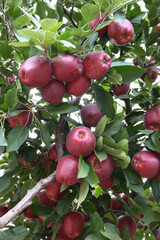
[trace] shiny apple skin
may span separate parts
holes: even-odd
[[[107,19],[103,20],[101,20],[104,16],[104,15],[101,11],[100,13],[96,18],[89,22],[89,23],[91,27],[92,30],[98,23],[101,24],[106,21],[107,21]],[[101,29],[96,31],[98,33],[98,37],[102,37],[102,36],[106,35],[107,31],[107,26],[106,26],[102,28]]]
[[[53,201],[56,202],[65,195],[66,191],[60,192],[61,186],[61,184],[56,181],[53,181],[46,189],[46,193],[48,198]]]
[[[113,92],[115,96],[119,96],[123,94],[128,94],[128,93],[130,89],[130,84],[122,84],[120,85],[114,85],[113,88]]]
[[[108,178],[100,181],[100,183],[98,183],[98,185],[105,189],[108,189],[112,187],[114,183],[114,179],[113,176],[111,176]]]
[[[122,205],[121,204],[115,196],[113,196],[112,195],[111,200],[107,205],[108,208],[113,210],[116,211],[120,210],[122,207]]]
[[[156,25],[156,28],[157,32],[160,32],[160,23]]]
[[[58,54],[58,55],[54,57],[51,63],[52,64],[52,68],[53,74],[55,78],[61,81],[68,82],[72,81],[80,77],[83,73],[83,63],[81,59],[76,56],[67,54]]]
[[[153,178],[158,172],[160,168],[160,161],[159,157],[152,152],[148,151],[140,151],[135,154],[132,159],[132,166],[137,173],[139,173],[140,176],[146,178]]]
[[[77,127],[76,127],[70,131],[67,137],[66,142],[66,146],[69,153],[77,157],[80,157],[81,154],[84,158],[85,157],[91,154],[93,151],[96,145],[96,140],[95,136],[89,128],[81,126]]]
[[[39,56],[32,56],[25,61],[20,68],[19,73],[19,77],[22,82],[29,87],[40,87],[44,86],[50,82],[52,75],[52,70],[50,62],[49,62],[45,59]]]
[[[160,107],[153,107],[149,109],[148,109],[145,114],[144,117],[144,124],[146,128],[151,130],[158,131],[160,130]]]
[[[89,52],[84,58],[83,62],[84,68],[84,72],[88,78],[93,79],[99,79],[103,77],[110,68],[111,64],[111,57],[107,54],[105,52],[97,51],[92,51],[94,52]]]
[[[155,82],[156,78],[157,80],[158,74],[157,74],[159,71],[160,70],[156,67],[154,66],[149,68],[146,70],[148,71],[141,75],[143,76],[140,77],[142,81],[145,81],[145,77],[148,76],[151,78],[152,83]]]
[[[131,238],[136,234],[137,230],[137,225],[134,219],[130,216],[126,214],[127,215],[120,215],[122,216],[118,217],[118,221],[117,226],[119,230],[120,231],[122,231],[125,227],[129,227],[128,228],[130,231],[130,238]]]
[[[115,45],[119,46],[123,46],[129,43],[132,39],[134,35],[134,30],[133,26],[129,20],[127,19],[125,19],[123,23],[124,24],[119,23],[115,21],[114,21],[111,23],[109,25],[107,29],[107,33],[109,37],[111,42]]]

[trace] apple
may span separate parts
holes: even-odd
[[[107,179],[112,175],[114,168],[115,165],[113,160],[111,156],[112,155],[107,154],[107,158],[105,160],[101,161],[98,158],[95,154],[96,153],[92,153],[88,158],[90,160],[94,170],[96,174],[100,181],[105,180],[103,179]]]
[[[83,124],[86,126],[90,127],[93,126],[93,127],[97,126],[97,125],[99,121],[103,116],[103,115],[99,110],[96,104],[87,104],[81,108],[81,112],[80,112]]]
[[[84,68],[84,72],[87,77],[91,79],[99,79],[103,77],[110,68],[111,64],[111,57],[107,54],[105,52],[99,51],[92,51],[94,52],[89,52],[84,58],[83,62]]]
[[[51,63],[52,64],[52,68],[53,74],[55,78],[61,81],[68,82],[72,81],[80,77],[83,73],[83,64],[82,60],[78,57],[73,55],[65,54],[58,54],[58,55],[54,57]]]
[[[58,183],[68,185],[72,185],[76,183],[79,183],[83,180],[81,179],[77,179],[78,170],[78,166],[79,160],[77,157],[71,155],[67,155],[63,157],[62,157],[58,163],[56,171],[56,179]]]
[[[53,181],[46,189],[46,193],[48,198],[53,201],[56,202],[65,195],[66,191],[60,192],[61,187],[61,183],[57,182],[58,181]]]
[[[91,27],[91,29],[93,29],[98,25],[96,24],[101,24],[106,21],[107,21],[107,18],[103,19],[101,19],[105,16],[104,15],[101,11],[100,13],[96,18],[89,22],[89,23]],[[104,27],[96,31],[98,33],[98,37],[100,37],[104,36],[107,32],[107,26]]]
[[[66,91],[70,94],[71,94],[75,96],[80,96],[87,92],[89,89],[91,84],[91,80],[84,74],[83,75],[73,81],[69,82],[67,82],[66,87]]]
[[[134,35],[134,30],[133,26],[129,20],[127,19],[125,19],[123,23],[124,24],[119,23],[115,21],[112,22],[108,25],[107,32],[109,38],[112,43],[117,46],[123,46],[129,43],[132,39]]]
[[[153,178],[158,172],[160,168],[160,161],[158,156],[152,152],[148,151],[140,151],[135,154],[132,159],[132,166],[136,172],[138,172],[141,177],[148,178]]]
[[[98,183],[98,185],[105,189],[108,189],[112,187],[114,183],[114,179],[113,176],[110,176],[109,178],[102,180]]]
[[[48,158],[53,161],[57,161],[56,160],[58,156],[58,154],[57,149],[55,144],[53,144],[50,149],[48,153]]]
[[[157,32],[160,32],[160,23],[156,25],[156,28]]]
[[[157,182],[160,183],[160,169],[156,175]]]
[[[38,216],[34,214],[31,210],[30,206],[28,206],[23,212],[24,215],[28,218],[35,218]]]
[[[129,202],[129,197],[123,193],[121,195],[122,200],[129,206],[130,205]]]
[[[7,80],[10,84],[16,80],[16,79],[14,75],[11,77],[7,77]]]
[[[14,109],[18,110],[22,110],[22,112],[17,115],[9,117],[8,120],[9,123],[12,128],[16,127],[17,126],[25,126],[29,127],[31,124],[33,120],[33,115],[30,108],[23,105],[21,105],[16,108]]]
[[[51,79],[52,75],[52,68],[50,62],[43,58],[44,57],[36,56],[32,56],[25,61],[20,68],[19,73],[19,77],[22,82],[29,87],[41,87],[47,85]]]
[[[51,203],[51,201],[48,197],[46,191],[47,190],[44,190],[38,193],[38,202],[43,206],[53,205]]]
[[[8,212],[8,208],[4,205],[1,205],[0,208],[0,217],[1,217],[7,213]]]
[[[135,66],[139,66],[139,61],[134,60],[133,63]]]
[[[111,209],[115,211],[117,211],[121,209],[122,207],[122,205],[121,204],[115,196],[113,196],[112,195],[111,200],[107,205],[107,208]]]
[[[29,165],[32,166],[36,166],[37,164],[38,163],[33,161],[31,162],[26,162],[20,155],[19,157],[19,161],[25,166]]]
[[[119,96],[123,94],[128,94],[128,93],[130,89],[130,84],[126,84],[116,85],[117,84],[113,85],[113,92],[115,96]]]
[[[79,236],[81,233],[83,229],[84,223],[84,218],[83,214],[77,211],[71,211],[69,212],[65,215],[63,220],[62,225],[64,232],[67,236],[71,238],[75,238]]]
[[[158,74],[159,70],[157,67],[153,66],[154,67],[149,67],[145,73],[143,73],[141,77],[140,77],[142,81],[145,81],[145,77],[148,76],[151,78],[152,83],[157,79],[158,75],[157,72]]]
[[[65,88],[64,84],[60,81],[56,79],[55,79],[53,80],[52,80],[46,85],[40,88],[40,91],[42,96],[45,101],[51,104],[57,105],[58,104],[61,102],[63,97],[65,93]]]
[[[39,223],[42,225],[46,219],[46,218],[41,216],[37,216],[36,219],[38,219]]]
[[[160,240],[160,226],[158,229],[158,233],[156,239],[156,240]],[[159,23],[159,25],[160,25],[160,24]],[[160,30],[159,31],[160,33]]]
[[[149,109],[145,112],[144,119],[144,124],[146,128],[151,130],[158,131],[160,130],[160,107],[153,107]]]
[[[131,238],[136,234],[137,230],[137,225],[134,219],[130,216],[126,214],[127,215],[122,215],[118,217],[118,221],[117,226],[119,230],[120,231],[122,231],[125,227],[129,227],[128,228],[130,232],[130,238]]]
[[[59,226],[57,231],[56,238],[55,240],[77,240],[77,238],[71,238],[66,235],[63,229],[63,227],[61,223],[60,226]]]

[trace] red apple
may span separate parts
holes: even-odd
[[[66,86],[66,91],[70,94],[74,95],[75,96],[80,96],[87,92],[88,91],[91,84],[91,80],[85,75],[83,73],[83,75],[73,81],[67,83]]]
[[[147,151],[140,151],[135,154],[132,159],[132,166],[136,172],[138,172],[141,177],[149,178],[153,178],[158,172],[160,168],[160,161],[157,155],[156,156],[153,152]]]
[[[129,197],[123,193],[121,195],[122,200],[129,206],[130,205],[129,202]]]
[[[71,211],[67,213],[64,217],[62,224],[64,232],[67,236],[71,238],[75,238],[79,236],[81,233],[83,229],[84,223],[84,218],[83,214],[77,211]]]
[[[60,159],[60,161],[58,163],[56,171],[56,176],[57,182],[61,183],[62,184],[69,185],[67,186],[72,185],[76,183],[79,183],[83,180],[81,179],[77,179],[78,169],[78,165],[79,159],[76,157],[71,155],[67,155]]]
[[[17,126],[25,126],[29,127],[31,124],[33,120],[33,115],[30,108],[27,107],[23,105],[21,105],[15,109],[18,110],[22,110],[22,112],[17,115],[9,117],[8,120],[9,123],[12,128],[16,127]]]
[[[65,93],[65,88],[64,84],[56,79],[52,80],[46,85],[40,88],[40,91],[42,96],[45,101],[51,104],[57,105],[58,104],[61,102],[63,97]]]
[[[156,25],[156,28],[157,32],[160,32],[160,23]]]
[[[108,178],[100,181],[100,183],[98,183],[98,185],[105,189],[108,189],[112,187],[114,183],[114,179],[113,176],[111,176]]]
[[[56,238],[55,240],[77,240],[77,238],[71,238],[67,236],[64,232],[62,224],[59,225],[61,226],[59,226],[57,231]]]
[[[50,205],[51,201],[48,197],[46,191],[47,190],[44,190],[38,193],[38,201],[42,206],[46,206],[51,205],[51,203]]]
[[[94,19],[90,22],[89,23],[91,27],[91,29],[95,28],[97,25],[98,24],[102,24],[103,22],[107,21],[107,17],[106,19],[101,19],[105,16],[104,15],[101,11],[100,14]],[[101,29],[96,31],[98,33],[98,37],[100,37],[104,36],[107,32],[107,26],[106,26],[102,28]]]
[[[36,166],[37,164],[38,163],[33,161],[31,162],[26,162],[20,155],[19,157],[19,161],[25,166],[29,165],[32,166]]]
[[[61,186],[61,184],[59,182],[55,181],[53,181],[46,189],[46,193],[48,198],[53,201],[56,202],[65,195],[66,191],[60,192]]]
[[[128,93],[130,89],[130,84],[126,84],[116,85],[116,83],[113,87],[113,92],[115,96],[119,96],[123,94],[128,94]]]
[[[159,184],[160,182],[160,169],[156,175],[156,178]]]
[[[66,146],[69,153],[77,157],[80,157],[81,154],[84,158],[85,157],[89,155],[93,152],[94,148],[96,145],[96,140],[95,136],[90,129],[82,126],[78,126],[80,127],[75,127],[75,128],[71,130],[67,136],[66,142]]]
[[[107,158],[104,160],[100,162],[100,161],[97,156],[93,153],[89,156],[89,160],[90,160],[94,170],[96,174],[100,181],[105,180],[103,179],[107,179],[112,175],[114,168],[114,162],[112,158],[109,154],[107,154]]]
[[[28,206],[23,212],[24,215],[28,218],[35,218],[38,216],[32,212],[30,206]]]
[[[160,129],[160,107],[153,107],[149,109],[148,109],[145,114],[144,117],[144,124],[146,128],[152,130],[157,131],[155,130],[159,131]]]
[[[115,45],[119,46],[123,46],[129,43],[132,39],[134,35],[134,30],[133,26],[129,20],[127,19],[125,19],[123,23],[124,24],[119,23],[115,21],[114,21],[111,23],[109,25],[107,29],[107,33],[109,37],[111,42]]]
[[[109,55],[104,52],[98,51],[92,51],[94,52],[89,52],[85,57],[83,61],[84,68],[84,72],[88,78],[93,79],[99,79],[103,77],[110,68],[111,64],[111,59]]]
[[[119,230],[120,231],[122,231],[125,227],[129,227],[128,228],[130,232],[130,238],[132,238],[136,233],[137,229],[137,225],[134,219],[130,216],[126,214],[127,215],[123,215],[119,217],[118,216],[118,221],[117,226]]]
[[[56,160],[58,156],[58,154],[57,149],[55,144],[53,144],[50,149],[48,153],[48,156],[50,160],[55,161],[56,161]]]
[[[61,81],[68,82],[72,81],[80,77],[83,73],[83,64],[81,59],[76,56],[67,54],[59,54],[53,58],[52,63],[52,69],[54,77]]]
[[[36,219],[38,219],[39,223],[42,224],[43,224],[46,218],[41,216],[37,216]]]
[[[93,127],[97,126],[97,125],[99,121],[103,116],[103,115],[99,110],[96,104],[86,104],[86,105],[82,107],[80,114],[81,114],[82,121],[85,126],[93,126]]]
[[[19,77],[22,82],[26,85],[30,87],[41,87],[47,85],[51,79],[52,75],[52,70],[50,62],[43,58],[39,56],[32,56],[25,61],[20,68],[19,73]]]
[[[4,205],[1,205],[0,208],[0,217],[1,217],[7,213],[8,212],[8,208]]]
[[[139,66],[139,61],[134,60],[133,63],[135,66]]]
[[[158,75],[157,72],[158,74],[159,70],[157,67],[153,66],[153,67],[148,68],[146,72],[141,75],[143,76],[140,77],[142,81],[145,81],[145,77],[148,76],[151,78],[152,83],[157,79]]]
[[[107,208],[111,209],[115,211],[117,211],[121,209],[122,207],[122,205],[121,204],[115,196],[113,196],[112,195],[111,200],[107,205]]]

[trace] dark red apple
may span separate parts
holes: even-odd
[[[100,183],[98,183],[98,185],[105,189],[108,189],[112,187],[114,183],[114,179],[113,176],[111,176],[108,178],[100,181]]]
[[[61,81],[68,82],[72,81],[80,77],[83,73],[83,63],[81,59],[76,56],[67,54],[59,54],[53,58],[52,63],[52,68],[53,74],[55,78]]]
[[[136,172],[138,172],[141,177],[149,178],[153,178],[158,172],[160,168],[160,161],[158,156],[152,152],[148,151],[140,151],[135,154],[132,159],[132,166]]]
[[[25,166],[29,165],[32,166],[36,166],[37,164],[37,162],[32,161],[34,162],[26,162],[20,155],[19,157],[19,161]]]
[[[115,211],[117,211],[121,209],[122,207],[122,205],[121,204],[115,196],[113,196],[112,195],[111,200],[107,205],[107,208],[111,209]]]
[[[119,23],[115,21],[114,21],[111,23],[109,25],[107,29],[107,33],[109,37],[111,42],[115,45],[119,46],[123,46],[129,43],[132,39],[134,35],[134,30],[133,26],[129,20],[127,19],[125,19],[123,23],[124,24]]]
[[[160,23],[156,25],[156,28],[157,32],[160,32]]]
[[[4,205],[1,205],[0,208],[0,217],[1,217],[7,213],[8,212],[8,208]]]
[[[33,120],[33,115],[30,108],[27,107],[23,105],[21,105],[15,109],[18,110],[22,110],[22,112],[17,115],[9,117],[8,120],[9,123],[12,128],[16,127],[17,126],[25,126],[29,127],[31,124]]]
[[[89,23],[91,27],[91,29],[93,29],[98,25],[96,24],[101,24],[106,21],[107,21],[107,17],[106,19],[101,19],[105,16],[104,15],[101,11],[100,13],[96,18],[89,22]],[[107,32],[107,26],[104,27],[96,31],[98,33],[98,37],[100,37],[104,36]]]
[[[121,195],[122,200],[129,206],[130,205],[129,202],[129,197],[123,193]]]
[[[64,84],[60,81],[56,79],[55,79],[53,80],[52,80],[46,85],[40,88],[40,91],[42,96],[45,101],[51,104],[57,105],[58,104],[61,102],[63,97],[65,93],[65,88]]]
[[[42,224],[43,224],[46,218],[41,216],[37,216],[36,219],[38,219],[39,223]]]
[[[48,197],[46,191],[47,190],[44,190],[38,193],[38,201],[42,206],[46,206],[50,205],[51,201]]]
[[[152,83],[157,79],[158,75],[157,72],[158,74],[159,70],[157,67],[153,66],[153,67],[148,68],[146,72],[141,75],[143,76],[140,77],[142,81],[145,81],[145,77],[148,76],[151,78]]]
[[[144,124],[146,128],[151,130],[158,131],[160,130],[160,107],[153,107],[149,109],[148,109],[145,114],[144,117]]]
[[[79,236],[81,233],[83,229],[84,223],[84,218],[83,214],[77,211],[71,211],[69,212],[65,215],[63,220],[62,225],[64,232],[67,236],[71,238],[75,238]]]
[[[108,154],[107,153],[107,158],[104,160],[100,162],[100,161],[97,156],[93,153],[87,158],[90,160],[94,170],[96,174],[100,181],[105,180],[103,179],[107,179],[112,175],[114,168],[115,165],[113,160],[111,156]]]
[[[63,227],[61,223],[60,226],[59,226],[57,231],[56,238],[55,240],[77,240],[77,238],[71,238],[66,235],[63,229]]]
[[[71,130],[67,136],[66,142],[66,146],[69,153],[77,157],[79,157],[81,154],[84,158],[85,157],[91,154],[93,151],[96,145],[96,140],[95,136],[89,128],[81,126],[77,127],[75,127],[75,128]]]
[[[160,182],[160,169],[156,175],[156,178],[159,184]]]
[[[56,160],[58,156],[58,154],[57,149],[55,144],[53,144],[50,149],[48,153],[48,156],[50,160],[55,161],[56,161]]]
[[[130,216],[126,214],[127,215],[122,215],[118,217],[118,221],[117,226],[119,230],[120,231],[122,231],[125,227],[129,227],[128,228],[130,232],[130,238],[131,238],[136,234],[137,230],[137,225],[134,219]]]
[[[139,61],[134,60],[133,63],[135,66],[139,66]]]
[[[61,186],[61,184],[59,182],[55,181],[53,181],[46,189],[46,193],[48,198],[55,202],[56,202],[65,195],[66,191],[60,192]]]
[[[116,85],[116,83],[113,87],[113,92],[115,96],[119,96],[123,94],[128,94],[128,93],[130,89],[130,84],[126,84]]]
[[[93,127],[97,126],[97,125],[99,121],[103,116],[103,115],[99,110],[96,104],[86,104],[86,105],[82,107],[80,114],[81,114],[82,121],[84,125],[90,127],[88,126],[93,126]]]
[[[43,58],[39,56],[32,56],[25,61],[20,68],[19,73],[19,77],[22,82],[26,85],[30,87],[41,87],[47,85],[51,79],[52,75],[52,68],[50,62]]]
[[[69,185],[67,186],[72,185],[76,183],[79,183],[83,180],[81,179],[77,179],[78,171],[78,165],[79,159],[76,157],[71,155],[67,155],[60,159],[60,161],[58,163],[56,171],[56,176],[57,182],[61,183],[62,184]]]
[[[66,86],[66,91],[70,94],[74,95],[75,96],[80,96],[87,92],[88,91],[91,84],[91,80],[84,74],[83,75],[73,81],[67,83]]]
[[[100,51],[92,51],[94,52],[89,52],[85,57],[83,61],[84,68],[84,72],[88,78],[93,79],[99,79],[103,77],[110,68],[111,64],[111,59],[109,55],[104,52]]]
[[[30,206],[28,206],[23,212],[24,215],[28,218],[35,218],[38,216],[32,212]]]

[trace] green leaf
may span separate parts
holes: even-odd
[[[0,178],[0,184],[1,182],[0,187],[0,192],[1,192],[8,187],[9,187],[9,186],[11,183],[11,179],[10,179],[12,175],[11,173],[7,173],[5,174],[1,177]]]
[[[100,232],[104,235],[102,236],[104,236],[110,239],[111,240],[121,240],[123,239],[119,236],[120,234],[120,233],[117,227],[113,224],[109,223],[105,223],[104,228],[104,230]]]
[[[17,90],[16,86],[14,87],[7,92],[5,96],[5,102],[11,110],[14,109],[15,105],[16,107],[17,101]]]
[[[58,42],[62,43],[65,47],[77,49],[75,48],[77,47],[70,42],[65,40],[59,40]]]
[[[158,203],[160,200],[160,187],[159,183],[158,183],[156,178],[155,177],[151,179],[151,185],[153,196],[156,202]]]
[[[106,123],[110,120],[106,117],[108,116],[103,116],[99,121],[96,127],[95,134],[96,137],[98,137],[102,135],[105,129]]]
[[[159,140],[160,136],[157,130],[155,133],[150,135],[149,137],[145,142],[146,147],[147,147],[151,150],[155,151],[160,152],[160,141]]]
[[[102,229],[103,231],[104,225],[102,218],[95,214],[91,214],[90,217],[90,224],[91,232],[95,234],[101,233],[100,232]]]
[[[49,130],[46,125],[43,124],[39,122],[38,124],[40,129],[41,138],[42,140],[45,144],[48,150],[50,149],[50,145],[51,139]]]
[[[26,15],[22,15],[24,16],[20,16],[12,23],[15,28],[19,29],[26,25],[30,22],[30,18]]]
[[[68,103],[64,102],[65,103],[61,103],[57,105],[52,106],[54,105],[49,105],[47,108],[48,112],[52,114],[61,114],[74,112],[79,110],[80,109],[78,105],[72,105]]]
[[[7,137],[8,146],[6,148],[6,152],[8,152],[8,153],[13,151],[17,151],[19,148],[24,142],[27,138],[29,133],[29,130],[27,126],[18,126],[14,128],[9,132],[9,133]]]
[[[86,22],[90,22],[91,21],[97,17],[99,13],[99,9],[96,5],[92,4],[85,4],[81,9],[81,13]]]
[[[33,30],[29,29],[25,28],[27,29],[22,29],[18,31],[18,33],[24,36],[35,39],[36,40],[38,40],[42,42],[42,38],[43,34],[40,34],[43,32],[42,29],[40,33],[40,30],[36,31],[38,30]]]
[[[95,154],[100,161],[100,162],[104,161],[107,157],[107,156],[106,152],[102,151],[98,151],[94,150]]]
[[[86,240],[104,240],[104,237],[102,237],[97,234],[92,234],[88,235],[85,239]]]
[[[160,213],[159,213],[155,211],[152,210],[154,209],[148,206],[142,206],[144,207],[140,210],[138,212],[143,215],[143,218],[141,220],[145,222],[143,223],[147,226],[149,226],[150,223],[155,221],[159,221],[160,217]]]
[[[4,133],[5,130],[4,129],[0,127],[0,146],[7,146],[8,145],[6,140],[5,137],[5,131]]]
[[[83,178],[87,177],[88,174],[90,169],[86,162],[84,160],[82,156],[80,156],[79,161],[78,167],[79,171],[78,169],[78,174],[77,178],[80,179],[78,178]]]
[[[70,208],[75,196],[74,195],[73,193],[67,192],[63,198],[59,199],[56,205],[56,210],[58,214],[58,215],[62,216],[68,212]]]
[[[25,13],[28,17],[35,25],[38,29],[42,26],[41,25],[37,19],[30,14],[25,10],[19,6],[19,7],[23,13]]]
[[[92,89],[94,90],[95,94],[96,103],[98,107],[98,108],[100,111],[101,112],[105,115],[107,115],[108,118],[113,119],[115,115],[114,101],[113,100],[112,96],[106,91],[101,87],[95,84],[92,84]]]
[[[84,179],[81,183],[79,191],[79,195],[78,200],[77,209],[78,209],[80,205],[86,198],[89,191],[89,183]]]
[[[42,29],[44,30],[48,30],[49,28],[54,27],[57,23],[57,19],[54,19],[46,18],[40,21]]]
[[[18,167],[17,154],[14,152],[10,152],[9,155],[8,159],[9,167],[11,171]]]
[[[104,137],[108,136],[112,136],[117,133],[118,133],[120,129],[122,126],[122,122],[123,118],[122,115],[116,115],[116,116],[113,121],[112,121],[108,124],[106,124],[105,130],[102,135]]]
[[[45,206],[45,207],[40,204],[37,200],[37,198],[35,198],[32,203],[30,207],[32,212],[37,215],[40,216],[44,216],[44,217],[50,214],[53,210],[51,206]]]
[[[23,198],[26,194],[28,190],[33,188],[36,184],[36,183],[34,179],[28,179],[23,185],[21,189],[20,194],[21,198]]]
[[[127,182],[127,186],[133,190],[133,191],[141,193],[141,194],[144,193],[143,184],[142,180],[139,174],[135,171],[134,170],[132,167],[128,167],[125,171],[124,169],[124,174]]]
[[[90,161],[88,159],[87,163],[89,165],[90,169],[90,170],[87,177],[85,178],[88,183],[91,184],[95,184],[99,183],[99,180],[93,169],[93,167]]]
[[[101,150],[102,152],[103,144],[103,138],[101,135],[97,140],[96,147],[96,151],[100,152]]]
[[[26,227],[22,226],[18,226],[7,230],[5,230],[1,232],[0,233],[0,240],[5,240],[3,239],[12,240],[24,240],[25,238],[29,233],[29,232]]]

